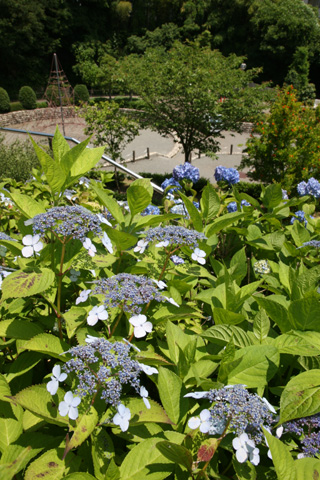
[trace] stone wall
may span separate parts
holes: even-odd
[[[59,106],[55,108],[45,108],[30,110],[24,110],[2,114],[0,116],[0,126],[3,127],[18,125],[23,123],[48,120],[61,119],[61,111]],[[77,116],[73,106],[69,107],[62,107],[63,113],[64,118],[73,118]]]

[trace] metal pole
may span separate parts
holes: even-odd
[[[123,165],[119,164],[103,153],[102,158],[109,163],[120,170],[132,177],[138,179],[142,179],[142,176],[130,170]],[[29,131],[25,130],[6,127],[1,127],[0,125],[0,130],[13,132],[17,133],[34,135],[52,138],[54,137],[54,134],[46,133],[45,132]],[[155,191],[161,194],[165,191],[160,187],[152,182],[150,182]],[[66,140],[76,144],[80,144],[81,142],[79,140],[72,137],[64,136]],[[87,146],[86,148],[91,148]]]
[[[57,56],[55,52],[54,54],[55,67],[56,69],[57,79],[59,98],[60,106],[61,118],[62,122],[63,134],[65,137],[65,130],[63,113],[62,102],[60,86],[60,82],[58,68]]]

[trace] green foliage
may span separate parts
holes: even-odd
[[[112,101],[108,102],[104,102],[97,105],[86,105],[81,111],[80,115],[85,119],[87,126],[85,130],[85,134],[94,134],[94,145],[102,145],[105,147],[105,151],[114,161],[123,160],[122,151],[126,144],[133,140],[135,136],[139,133],[139,130],[137,122],[131,119],[126,115],[121,112],[118,104]]]
[[[89,92],[85,84],[76,84],[74,88],[74,101],[76,105],[80,105],[83,102],[88,102],[90,97],[89,94]]]
[[[143,211],[151,202],[153,191],[150,180],[143,178],[132,182],[126,193],[127,204],[118,203],[111,191],[92,174],[89,186],[79,185],[79,179],[97,164],[103,149],[87,149],[90,138],[71,149],[57,128],[52,144],[53,157],[33,142],[40,164],[34,180],[19,185],[12,181],[2,186],[0,227],[11,239],[1,236],[0,373],[0,475],[3,480],[45,478],[78,480],[203,479],[216,478],[261,479],[308,479],[319,475],[319,447],[315,445],[315,455],[309,457],[307,441],[313,442],[311,417],[320,413],[319,249],[302,243],[320,238],[320,220],[310,217],[317,201],[307,197],[282,199],[281,185],[275,183],[262,187],[260,198],[238,191],[238,185],[223,190],[207,183],[199,196],[199,209],[193,203],[196,193],[190,186],[173,194],[185,207],[186,215],[170,214],[170,199],[163,199],[160,215],[142,215]],[[90,227],[85,231],[86,243],[68,230],[54,231],[47,218],[39,235],[42,245],[33,237],[36,216],[55,206],[67,216],[71,205],[81,206],[86,214],[100,214],[101,234],[94,236]],[[105,286],[121,274],[142,281],[136,291],[127,283],[121,294],[121,288],[93,291],[102,279]],[[247,405],[238,431],[233,427],[242,393],[261,405],[254,412],[254,426]],[[208,412],[213,416],[222,395],[228,395],[236,412],[224,413],[229,407],[225,400],[214,424]],[[297,209],[304,209],[307,224],[289,220]],[[248,433],[259,452],[246,452],[245,437],[239,433]],[[94,310],[105,306],[109,317],[94,322]],[[289,422],[304,421],[303,433],[291,432]],[[142,324],[137,328],[131,306],[136,301]],[[261,407],[270,413],[272,420],[256,421]],[[183,237],[165,242],[169,226]],[[161,237],[152,242],[150,228],[163,227]],[[186,233],[196,237],[201,254],[185,238]],[[228,214],[227,205],[235,201],[239,210]],[[101,359],[94,336],[104,343]],[[118,401],[113,401],[118,391],[120,378],[124,384]],[[76,189],[70,201],[63,193],[69,188]],[[160,297],[150,300],[147,296],[151,288]],[[173,263],[172,255],[179,255],[184,263]],[[111,399],[101,394],[108,386],[111,390]],[[87,380],[91,384],[87,392],[82,390]],[[232,399],[237,387],[243,392]],[[240,206],[244,198],[252,206]],[[81,362],[74,354],[83,351]],[[86,248],[89,239],[92,243],[90,253]],[[107,303],[110,293],[115,304]],[[144,284],[143,276],[150,280],[150,285]],[[257,428],[261,437],[253,437]],[[115,362],[112,349],[118,352]]]
[[[11,102],[10,105],[10,111],[12,112],[16,111],[23,110],[23,107],[21,103],[19,102]]]
[[[0,135],[0,156],[1,160],[0,165],[0,179],[9,178],[19,181],[24,181],[29,180],[32,175],[32,169],[38,167],[39,165],[37,158],[29,141],[22,142],[16,141],[9,145],[6,144],[4,135]]]
[[[314,110],[303,105],[298,101],[292,86],[279,91],[277,99],[271,107],[270,114],[266,116],[265,120],[257,123],[250,138],[247,142],[246,149],[247,156],[242,159],[240,167],[254,167],[253,171],[248,173],[249,177],[255,180],[259,180],[264,183],[279,182],[285,188],[289,189],[301,181],[314,176],[316,179],[319,175],[320,155],[320,146],[318,140],[320,132],[320,124]]]
[[[287,83],[292,85],[296,90],[298,95],[298,99],[304,103],[313,106],[314,100],[316,98],[315,89],[314,85],[309,84],[309,73],[310,65],[308,59],[308,49],[305,47],[298,47],[293,57],[293,61],[289,68],[288,73],[285,79]]]
[[[37,105],[37,101],[35,92],[34,91],[31,87],[27,86],[23,86],[19,91],[19,100],[24,109],[35,109]]]
[[[10,100],[9,96],[7,92],[4,88],[0,87],[0,113],[6,113],[10,111]]]
[[[142,57],[130,56],[123,62],[122,68],[126,83],[145,103],[144,112],[142,116],[143,120],[162,135],[174,134],[183,147],[186,162],[192,151],[196,149],[213,155],[220,148],[216,138],[221,136],[221,129],[239,129],[243,120],[253,118],[259,110],[260,101],[267,90],[247,86],[257,73],[257,69],[244,71],[239,68],[244,58],[234,56],[224,57],[220,52],[201,47],[196,43],[188,45],[176,42],[171,50],[167,51],[163,48],[148,49]],[[224,102],[219,101],[221,97],[225,98]]]

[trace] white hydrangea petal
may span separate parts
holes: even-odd
[[[208,433],[211,428],[211,423],[206,421],[204,422],[202,422],[199,429],[200,431],[200,432],[204,433]]]
[[[40,238],[41,238],[39,234],[37,234],[33,236],[32,239],[33,245],[37,244],[39,242]]]
[[[72,405],[69,410],[69,411],[68,415],[71,420],[76,420],[78,417],[78,409],[76,407],[72,407]]]
[[[73,407],[77,407],[81,402],[81,398],[77,396],[73,398],[71,405]]]
[[[34,245],[33,247],[35,252],[38,252],[42,250],[43,248],[43,243],[41,242],[39,242],[35,244]]]
[[[87,318],[87,323],[89,326],[93,326],[97,324],[98,320],[99,320],[97,315],[96,314],[90,315],[89,313],[89,316]]]
[[[61,375],[59,375],[58,380],[59,382],[63,382],[67,377],[67,373],[61,373]]]
[[[138,327],[134,327],[134,336],[137,338],[141,338],[145,336],[146,336],[146,332],[142,326],[136,326]]]
[[[129,321],[134,327],[138,327],[142,325],[146,322],[147,318],[145,315],[139,314],[140,315],[135,315],[130,318]]]
[[[64,417],[65,416],[68,414],[69,410],[69,406],[65,401],[61,401],[63,402],[60,402],[58,409],[59,410],[59,414]]]
[[[186,397],[190,397],[196,399],[200,399],[206,397],[206,395],[209,393],[207,392],[204,391],[200,392],[192,392],[185,395],[183,396]]]
[[[144,323],[143,327],[146,332],[149,333],[152,331],[153,327],[152,323],[148,321]]]
[[[23,257],[28,258],[32,256],[34,252],[33,246],[27,246],[23,248],[21,252],[23,256]]]
[[[248,455],[245,449],[243,448],[241,448],[236,451],[236,457],[239,463],[243,463],[248,459]]]
[[[188,422],[188,427],[191,429],[197,429],[200,425],[201,423],[200,418],[196,417],[191,417]]]
[[[140,365],[143,371],[146,375],[158,374],[159,373],[157,368],[147,365],[141,363],[138,365]]]
[[[232,445],[235,450],[237,450],[241,448],[242,448],[242,443],[239,437],[235,437],[232,441]]]
[[[52,380],[48,382],[46,387],[48,392],[52,395],[55,395],[57,392],[59,385],[59,384],[58,380],[53,378]]]
[[[64,401],[70,406],[72,404],[73,398],[73,393],[70,391],[68,391],[65,395],[64,397]]]
[[[149,401],[148,398],[144,397],[142,397],[142,398],[147,409],[151,409],[151,406]]]
[[[262,399],[262,400],[271,412],[275,414],[277,413],[275,409],[264,396]]]
[[[144,397],[148,397],[148,393],[147,389],[143,386],[141,386],[140,389],[140,396]]]
[[[33,244],[33,236],[29,234],[25,236],[24,236],[22,240],[23,245],[28,246],[34,245]]]
[[[202,410],[200,414],[200,418],[202,422],[205,422],[209,420],[211,415],[209,410],[207,409],[203,409],[205,410]]]
[[[61,366],[57,364],[57,365],[54,366],[52,370],[52,374],[58,379],[61,373]]]
[[[281,426],[276,429],[276,434],[277,438],[280,438],[282,436],[284,428],[285,427]]]
[[[207,261],[203,258],[202,257],[198,257],[197,260],[198,263],[202,265],[204,265],[206,262]]]
[[[109,315],[108,314],[108,313],[105,309],[104,311],[98,314],[99,321],[100,320],[107,320]]]

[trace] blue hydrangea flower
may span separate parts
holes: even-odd
[[[227,209],[229,213],[236,212],[237,210],[237,204],[234,200],[233,202],[231,202],[227,205]]]
[[[244,199],[241,201],[241,207],[246,206],[250,207],[252,205]]]
[[[296,247],[298,248],[302,248],[308,246],[319,249],[320,247],[320,241],[318,240],[309,240],[311,241],[304,242],[302,246],[300,247]]]
[[[308,191],[307,190],[307,184],[304,180],[297,185],[297,189],[299,196],[303,196],[307,195]]]
[[[149,204],[141,213],[142,216],[151,215],[160,215],[160,209],[156,206]]]
[[[320,413],[307,417],[303,417],[298,419],[292,420],[284,424],[284,433],[292,433],[299,437],[302,449],[302,453],[298,455],[298,458],[311,457],[317,457],[320,453]]]
[[[296,211],[295,214],[298,218],[294,217],[291,217],[290,223],[292,224],[297,220],[302,223],[304,222],[304,225],[307,226],[307,220],[305,219],[305,215],[304,211],[300,210],[298,211]]]
[[[198,168],[194,166],[187,162],[186,163],[176,166],[173,170],[173,178],[177,181],[181,181],[182,179],[186,179],[192,181],[190,182],[196,183],[200,178],[200,173]]]
[[[161,188],[164,190],[170,186],[170,187],[174,187],[169,190],[173,191],[179,189],[181,190],[182,188],[179,182],[172,177],[171,178],[164,180],[165,181],[161,184]]]
[[[282,189],[282,199],[284,200],[288,200],[289,198],[287,192],[287,190]]]
[[[240,180],[240,176],[238,171],[234,168],[229,168],[219,165],[221,166],[216,167],[215,171],[214,176],[217,182],[220,181],[224,181],[228,183],[230,185],[238,183]]]
[[[319,198],[320,196],[320,183],[314,178],[312,177],[308,180],[307,185],[307,191],[311,196],[312,194],[315,198]]]
[[[153,300],[160,302],[165,301],[157,287],[152,280],[144,276],[133,275],[128,273],[121,273],[109,278],[103,278],[95,282],[95,286],[92,291],[92,295],[100,294],[104,294],[104,305],[107,307],[121,307],[124,311],[133,313],[135,315],[141,314],[141,305],[147,304]]]
[[[248,439],[252,440],[257,444],[261,443],[264,439],[264,435],[260,425],[268,426],[272,425],[274,419],[269,407],[265,403],[260,396],[248,392],[243,385],[231,385],[218,389],[213,389],[208,392],[202,392],[201,398],[207,398],[213,404],[209,411],[211,416],[206,418],[206,422],[216,425],[223,420],[229,420],[228,431],[234,433],[238,437],[244,433],[248,434]]]
[[[172,255],[170,258],[171,260],[175,265],[184,264],[185,262],[180,256],[176,255]]]
[[[99,218],[88,210],[80,206],[66,206],[62,207],[54,207],[50,209],[45,213],[38,214],[32,219],[33,231],[34,234],[43,234],[48,230],[53,232],[57,235],[65,237],[71,237],[74,239],[78,239],[83,242],[85,241],[88,234],[92,232],[95,235],[100,235],[102,231]]]
[[[194,247],[194,248],[198,246],[198,241],[206,238],[203,233],[198,232],[181,226],[168,226],[164,227],[160,227],[150,228],[146,233],[146,241],[151,242],[155,240],[160,241],[164,245],[188,245]]]
[[[299,196],[311,195],[315,197],[315,198],[319,198],[320,196],[320,185],[319,181],[312,177],[308,180],[307,184],[304,180],[297,185],[297,189]]]

